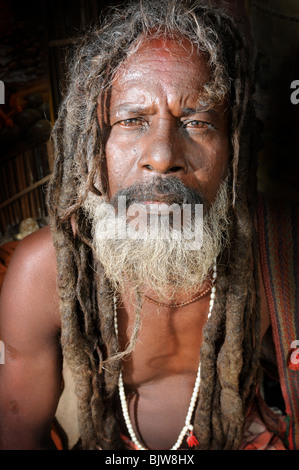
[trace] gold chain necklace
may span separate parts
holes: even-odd
[[[202,290],[197,296],[189,300],[187,300],[181,303],[177,303],[169,304],[157,301],[151,298],[144,294],[144,296],[145,300],[158,306],[159,306],[167,308],[176,308],[188,305],[198,300],[211,290],[212,285],[209,285],[206,289]]]

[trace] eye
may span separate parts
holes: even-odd
[[[144,126],[146,123],[146,121],[142,118],[128,118],[130,119],[125,119],[117,122],[116,124],[121,126],[124,127],[128,128]]]
[[[184,122],[184,128],[192,130],[203,129],[213,129],[215,128],[212,124],[205,121],[197,120],[191,120],[193,121]]]

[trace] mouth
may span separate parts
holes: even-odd
[[[144,201],[141,203],[147,205],[152,204],[161,204],[161,201],[155,200],[151,200],[153,201]]]
[[[180,206],[183,202],[183,199],[181,195],[182,194],[168,192],[163,194],[153,191],[152,192],[141,195],[134,200],[133,202],[134,202],[147,205],[152,204],[165,204],[169,205],[174,204],[180,204]]]
[[[171,207],[171,211],[179,211],[181,212],[182,207],[178,204],[171,203],[173,204],[171,204],[165,201],[161,200],[149,200],[147,201],[137,202],[133,202],[130,207],[130,208],[133,212],[135,210],[141,212],[139,211],[146,212],[148,216],[149,215],[169,215]]]
[[[181,181],[174,177],[170,177],[166,179],[158,178],[148,183],[137,183],[129,187],[123,189],[116,193],[110,201],[110,202],[116,209],[118,202],[118,198],[125,196],[126,206],[127,209],[133,205],[143,206],[143,208],[149,209],[157,211],[157,208],[163,210],[163,207],[169,207],[173,205],[182,209],[186,203],[193,206],[197,204],[201,204],[205,203],[205,199],[202,194],[193,188],[186,187]]]

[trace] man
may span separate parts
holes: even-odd
[[[51,448],[50,432],[61,390],[61,363],[64,356],[73,374],[77,398],[80,435],[79,448],[88,449],[204,449],[296,448],[296,415],[288,416],[288,408],[276,412],[263,401],[267,386],[261,390],[261,344],[269,336],[270,317],[262,274],[268,265],[259,256],[256,228],[262,231],[262,216],[257,208],[256,171],[256,127],[251,95],[250,71],[244,42],[232,19],[220,10],[200,2],[160,1],[134,2],[119,10],[97,31],[91,32],[74,54],[69,88],[54,129],[56,160],[48,195],[52,231],[44,229],[24,240],[12,260],[4,283],[1,301],[1,338],[5,344],[6,362],[1,369],[1,436],[3,448]],[[195,208],[203,207],[203,239],[198,246],[190,245],[185,233],[184,210],[190,205],[191,209],[191,234],[196,235],[201,226]],[[154,237],[147,236],[152,215],[163,226],[166,211],[168,236],[156,229]],[[286,415],[291,423],[291,438],[285,431]],[[294,383],[298,379],[297,372],[292,370]],[[120,204],[125,201],[125,216]]]

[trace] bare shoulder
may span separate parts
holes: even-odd
[[[0,431],[1,446],[5,449],[30,449],[51,448],[50,432],[53,419],[61,392],[61,372],[60,321],[56,283],[56,256],[49,228],[44,228],[22,240],[18,245],[10,261],[3,284],[0,297],[0,336],[5,348],[5,365],[0,370],[0,410],[1,414]]]
[[[57,274],[56,267],[56,257],[51,234],[50,228],[47,226],[24,238],[18,245],[11,259],[3,285],[1,293],[1,309],[9,308],[12,302],[16,305],[16,303],[23,303],[30,308],[31,312],[36,311],[37,316],[47,315],[47,319],[54,324],[59,323],[58,302],[56,283]]]
[[[50,262],[55,265],[55,250],[53,244],[52,235],[49,226],[46,226],[26,237],[20,242],[15,252],[15,258],[17,257],[18,261],[23,261],[27,260],[29,266],[31,262],[42,261],[46,262]]]

